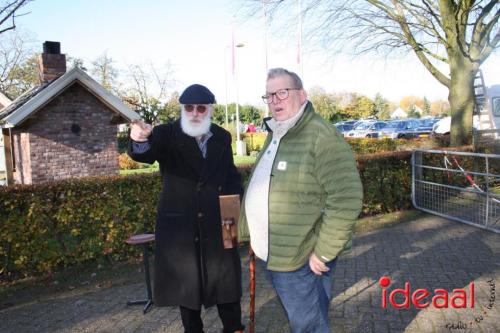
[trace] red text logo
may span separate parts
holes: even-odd
[[[474,282],[469,283],[469,292],[465,288],[461,289],[453,289],[452,293],[444,289],[438,288],[433,291],[432,292],[424,288],[420,288],[413,291],[409,282],[405,282],[404,289],[396,288],[389,292],[388,292],[387,288],[391,283],[391,279],[386,276],[379,278],[379,284],[382,288],[382,308],[387,308],[388,301],[392,307],[397,309],[410,308],[410,301],[414,307],[420,309],[425,308],[431,305],[436,308],[447,308],[450,306],[453,308],[474,308]],[[398,295],[402,295],[402,300],[398,303],[396,299]]]

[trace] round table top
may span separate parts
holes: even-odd
[[[141,244],[153,241],[155,240],[155,235],[153,234],[138,234],[130,237],[126,240],[124,241],[128,244],[134,245],[137,244]]]

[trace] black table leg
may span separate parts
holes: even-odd
[[[133,305],[140,305],[145,304],[145,306],[143,310],[143,314],[146,314],[149,309],[151,305],[153,305],[151,286],[149,267],[149,262],[148,247],[147,243],[144,243],[144,252],[143,257],[145,276],[146,285],[147,293],[147,299],[143,300],[128,301],[127,304],[128,306]]]

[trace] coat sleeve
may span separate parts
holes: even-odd
[[[160,159],[159,151],[160,153],[165,147],[168,142],[168,138],[166,134],[165,127],[159,126],[155,126],[150,136],[148,137],[149,149],[139,153],[133,150],[133,141],[130,137],[127,152],[130,157],[134,160],[138,162],[151,164]]]
[[[326,194],[322,222],[319,227],[318,239],[315,245],[314,252],[318,258],[324,262],[332,261],[343,250],[351,245],[353,227],[362,208],[363,191],[354,156],[350,147],[335,131],[334,134],[319,138],[316,145],[315,164],[315,170],[317,178]]]

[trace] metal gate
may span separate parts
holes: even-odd
[[[447,218],[500,233],[500,155],[432,150],[414,150],[412,158],[412,197],[413,205],[418,209]]]

